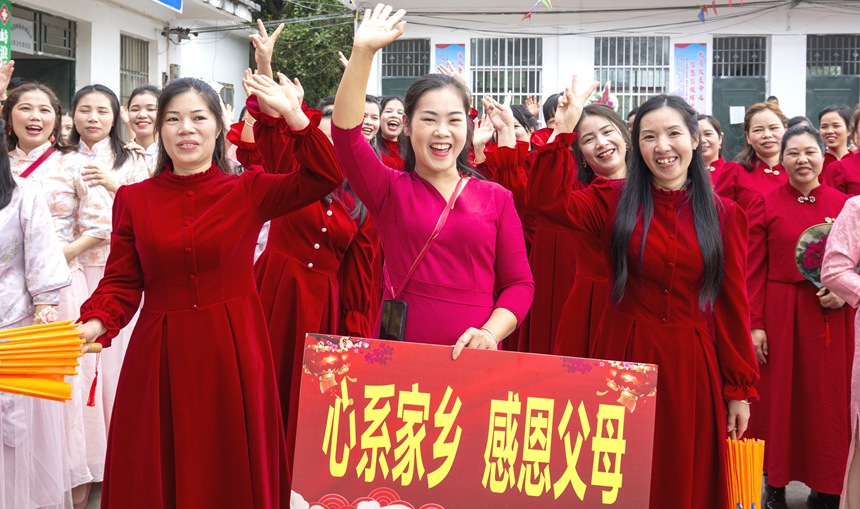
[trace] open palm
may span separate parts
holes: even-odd
[[[243,84],[249,92],[257,97],[261,105],[278,112],[282,115],[286,115],[301,108],[303,93],[301,86],[297,79],[291,82],[284,74],[278,72],[279,83],[268,77],[260,74],[254,74],[247,78],[243,79]]]
[[[406,13],[403,9],[399,10],[392,15],[392,7],[381,4],[377,4],[373,10],[366,10],[362,21],[354,35],[354,48],[375,52],[389,44],[402,35],[406,22],[402,20]]]
[[[582,113],[587,101],[591,96],[599,85],[599,82],[593,82],[587,86],[580,86],[578,75],[573,75],[570,87],[565,89],[565,92],[559,97],[557,109],[555,115],[555,130],[561,132],[572,132],[581,117]]]

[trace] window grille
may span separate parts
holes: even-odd
[[[71,60],[76,59],[76,22],[45,13],[28,9],[22,6],[14,5],[13,12],[16,18],[33,22],[35,29],[33,48],[35,53],[49,57]]]
[[[860,35],[840,34],[836,35],[807,35],[807,76],[843,76],[860,75]]]
[[[594,57],[596,78],[602,85],[611,80],[611,89],[619,98],[619,112],[623,117],[634,107],[638,106],[654,95],[666,93],[669,86],[670,42],[668,37],[651,36],[635,37],[611,37],[599,37],[595,39],[595,52]]]
[[[752,36],[754,37],[715,37],[713,55],[713,77],[766,77],[767,51],[767,41],[765,37]]]
[[[149,42],[144,40],[139,39],[121,34],[120,90],[120,100],[121,104],[126,104],[129,97],[134,89],[149,82]]]
[[[491,95],[497,100],[501,102],[509,91],[512,95],[511,104],[524,104],[526,96],[536,96],[541,102],[543,53],[542,38],[482,38],[471,40],[471,61],[470,65],[473,100],[475,107],[481,110],[481,98],[485,95]]]
[[[404,39],[395,41],[382,49],[381,64],[382,78],[415,78],[423,76],[430,72],[430,39]]]

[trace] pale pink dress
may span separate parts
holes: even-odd
[[[14,509],[58,508],[71,506],[71,487],[65,445],[63,404],[4,392],[0,392],[0,507]],[[69,272],[59,243],[54,235],[50,212],[37,185],[16,178],[17,186],[8,205],[0,210],[0,331],[33,324],[35,305],[58,305],[61,289],[69,284]]]
[[[860,314],[860,277],[855,270],[860,262],[860,197],[854,197],[847,201],[842,211],[835,222],[828,238],[826,252],[823,260],[821,276],[824,286],[846,301],[848,305],[857,308]],[[851,394],[850,413],[852,425],[852,437],[848,459],[849,468],[857,448],[858,419],[860,419],[860,342],[860,315],[855,318],[855,344],[851,385]],[[860,509],[849,506],[846,495],[848,475],[846,473],[846,485],[843,489],[842,507],[846,509]]]
[[[77,152],[65,153],[55,152],[27,177],[26,181],[35,183],[45,197],[52,216],[57,237],[61,246],[65,246],[83,235],[103,240],[109,240],[111,228],[111,214],[112,200],[108,192],[101,186],[88,187],[81,174],[84,164],[84,157]],[[73,400],[63,406],[65,413],[66,445],[72,487],[94,480],[87,458],[87,440],[97,444],[107,439],[104,433],[90,435],[85,432],[84,408],[90,388],[80,376],[67,378],[73,389]],[[75,320],[79,315],[80,306],[90,295],[83,269],[78,258],[70,261],[71,285],[61,290],[58,311],[61,320]],[[20,175],[51,146],[46,143],[27,154],[18,147],[9,153],[12,174]],[[81,361],[88,364],[95,362],[95,356],[89,356]]]

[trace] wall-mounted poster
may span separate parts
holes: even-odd
[[[465,44],[435,44],[435,62],[437,67],[440,65],[447,67],[449,62],[453,64],[455,68],[461,67],[465,68]],[[430,72],[435,72],[435,66]]]
[[[707,94],[706,81],[707,58],[706,43],[676,43],[674,46],[675,94],[685,98],[694,109],[701,114],[706,113]]]

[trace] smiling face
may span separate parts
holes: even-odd
[[[74,122],[76,131],[80,134],[80,138],[89,147],[108,137],[116,119],[112,107],[111,99],[105,94],[98,92],[93,92],[81,97],[74,110]]]
[[[403,127],[404,105],[399,99],[391,99],[386,103],[381,115],[381,124],[380,128],[382,132],[383,137],[388,140],[394,140],[402,133]]]
[[[450,86],[427,91],[418,99],[413,115],[404,132],[408,136],[415,155],[416,171],[423,176],[448,172],[457,173],[456,160],[466,144],[468,129],[468,114],[463,108],[462,99]]]
[[[374,102],[366,102],[365,105],[364,117],[361,128],[363,136],[369,141],[372,141],[380,127],[380,116],[379,105]]]
[[[18,139],[18,147],[27,153],[47,142],[52,134],[56,135],[56,112],[53,107],[50,99],[43,91],[34,90],[23,93],[11,110],[11,124],[15,135]]]
[[[220,134],[218,130],[217,115],[209,109],[207,103],[200,94],[192,90],[176,95],[165,107],[163,119],[159,135],[162,146],[172,161],[175,174],[191,174],[206,170],[211,166],[217,138]]]
[[[586,163],[592,170],[596,176],[607,178],[622,178],[626,169],[626,161],[627,147],[624,139],[615,124],[600,115],[589,115],[582,118],[576,128],[578,135],[576,143]]]
[[[67,113],[61,117],[61,133],[62,137],[61,139],[64,144],[69,144],[69,137],[74,127],[74,121],[72,117]]]
[[[824,155],[816,138],[811,133],[796,134],[786,141],[786,145],[782,155],[782,163],[789,176],[792,185],[799,190],[807,192],[819,185],[818,177],[822,171],[824,160]]]
[[[749,123],[749,129],[745,134],[745,138],[748,144],[752,147],[759,159],[764,160],[777,156],[780,150],[780,145],[785,129],[781,119],[772,111],[768,110],[764,110],[752,116]]]
[[[845,121],[839,113],[834,111],[827,113],[821,117],[820,124],[820,132],[828,150],[838,154],[840,154],[847,150],[848,134],[848,127]]]
[[[154,133],[154,126],[157,109],[157,97],[150,93],[143,92],[137,95],[130,100],[128,108],[129,121],[131,125],[131,129],[135,134],[137,139],[143,140],[151,138]]]
[[[669,190],[676,190],[683,189],[686,183],[689,166],[698,143],[697,135],[690,132],[684,119],[678,111],[668,106],[664,106],[646,113],[640,117],[639,148],[645,163],[653,175],[653,181],[656,186]]]
[[[718,132],[714,125],[706,119],[698,120],[699,125],[702,154],[704,160],[706,164],[710,165],[719,158],[722,139],[722,133]]]

